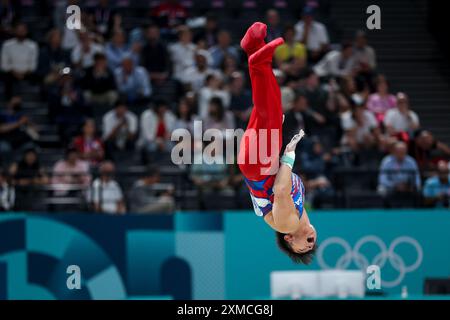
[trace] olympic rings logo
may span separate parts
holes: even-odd
[[[423,260],[423,251],[421,245],[413,238],[406,236],[399,237],[394,240],[389,247],[378,237],[373,235],[369,235],[361,238],[352,249],[347,241],[338,237],[331,237],[322,242],[318,249],[317,256],[318,265],[323,269],[347,269],[353,261],[356,266],[362,270],[366,270],[369,265],[377,265],[381,269],[389,262],[394,269],[400,273],[395,280],[388,281],[382,280],[382,286],[390,288],[397,286],[401,283],[407,273],[415,271],[421,264]],[[324,259],[324,250],[331,245],[340,245],[346,252],[337,259],[335,266],[331,266],[326,263]],[[395,250],[400,244],[406,244],[412,246],[416,252],[416,261],[408,266],[403,259]],[[380,252],[369,262],[367,258],[360,252],[362,247],[369,243],[373,243],[378,247]]]

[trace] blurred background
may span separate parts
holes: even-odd
[[[450,126],[450,53],[445,13],[438,1],[413,0],[377,1],[381,11],[381,30],[366,29],[369,2],[352,0],[326,1],[250,0],[246,1],[48,0],[0,0],[0,214],[0,293],[0,298],[104,298],[157,297],[198,299],[302,297],[318,285],[303,286],[302,275],[290,274],[288,283],[300,278],[294,288],[281,286],[281,297],[273,293],[274,271],[305,270],[292,264],[276,249],[273,233],[253,216],[250,196],[236,165],[214,164],[174,165],[171,159],[171,134],[176,128],[194,132],[194,121],[202,120],[203,130],[245,128],[253,106],[245,54],[238,45],[247,28],[256,20],[268,24],[268,41],[281,36],[287,42],[276,50],[273,68],[281,89],[285,117],[283,136],[287,141],[302,127],[308,135],[298,148],[295,172],[302,176],[306,189],[306,207],[323,243],[312,269],[361,269],[365,280],[367,266],[378,263],[382,269],[383,289],[363,293],[378,297],[418,296],[448,292],[450,206]],[[95,262],[84,260],[93,284],[82,292],[69,292],[54,279],[64,278],[69,253],[88,256]],[[78,5],[81,10],[81,30],[72,30],[66,27],[67,6]],[[346,297],[334,287],[324,289]],[[347,279],[345,274],[334,277]]]

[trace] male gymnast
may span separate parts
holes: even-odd
[[[310,223],[308,215],[303,206],[305,190],[301,178],[292,171],[295,160],[295,148],[304,135],[303,129],[294,137],[286,147],[283,157],[279,158],[282,145],[282,131],[283,117],[280,90],[272,69],[272,60],[275,49],[285,41],[281,38],[276,39],[269,43],[265,43],[267,27],[264,23],[256,22],[247,31],[241,42],[241,46],[248,55],[248,62],[252,88],[254,105],[247,129],[241,141],[238,159],[238,164],[248,186],[256,215],[262,216],[267,224],[276,231],[277,242],[280,248],[284,252],[296,263],[309,264],[312,260],[316,247],[317,234],[314,228]]]

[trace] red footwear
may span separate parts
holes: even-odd
[[[284,39],[280,37],[280,38],[275,39],[261,48],[250,56],[249,59],[249,65],[254,65],[260,63],[272,63],[274,52],[276,48],[284,43]]]
[[[241,46],[248,56],[252,55],[255,52],[265,45],[265,38],[267,34],[267,27],[264,23],[256,22],[249,28],[241,41]]]

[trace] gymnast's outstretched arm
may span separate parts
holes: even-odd
[[[297,145],[304,136],[304,131],[300,129],[300,132],[292,138],[291,142],[287,145],[281,161],[281,165],[277,174],[276,177],[273,188],[274,196],[274,201],[272,213],[273,222],[273,226],[278,232],[285,233],[290,233],[296,230],[298,227],[299,220],[294,203],[291,198],[292,182],[292,169],[295,159],[295,150]]]

